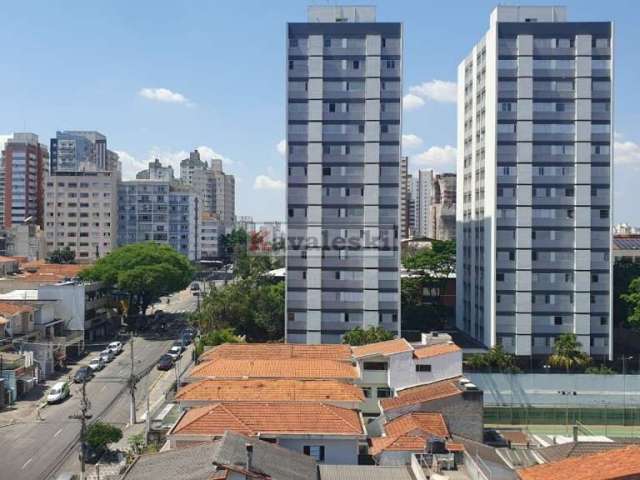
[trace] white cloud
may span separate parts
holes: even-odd
[[[411,93],[408,93],[403,98],[403,109],[407,111],[414,110],[424,106],[425,103],[423,99],[420,97]]]
[[[137,93],[142,97],[150,100],[155,101],[167,103],[175,103],[182,104],[191,105],[191,103],[184,95],[166,88],[143,88]]]
[[[213,150],[211,147],[202,145],[202,146],[195,147],[198,151],[202,160],[209,162],[213,159],[221,159],[223,164],[228,166],[234,163],[231,159],[227,158]]]
[[[411,157],[411,163],[418,168],[432,168],[440,172],[453,171],[455,172],[456,168],[456,148],[449,145],[443,146],[445,147],[435,146],[431,147],[419,154]]]
[[[457,99],[457,86],[455,82],[439,80],[434,80],[410,87],[409,91],[409,95],[413,95],[419,97],[424,100],[446,103],[456,103]]]
[[[285,187],[285,183],[281,180],[273,178],[267,175],[258,175],[255,179],[254,185],[254,189],[261,190],[283,190]]]
[[[117,153],[122,166],[122,175],[124,180],[135,179],[135,175],[141,170],[147,167],[146,166],[145,162],[137,159],[134,156],[127,152],[122,150],[115,150],[115,153]]]
[[[285,157],[286,155],[286,141],[287,140],[283,139],[281,141],[277,143],[276,148],[277,151],[281,156]]]
[[[406,150],[411,150],[416,148],[423,144],[423,140],[415,134],[402,134],[402,147],[403,151]]]
[[[640,144],[630,141],[616,141],[614,144],[614,159],[616,164],[640,167]]]

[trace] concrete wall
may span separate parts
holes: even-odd
[[[420,384],[429,383],[458,376],[462,374],[462,351],[447,354],[429,358],[421,359],[414,359],[412,353],[393,355],[390,359],[390,387],[396,390]],[[416,365],[431,365],[431,372],[416,372]]]
[[[39,298],[43,300],[60,300],[56,303],[55,312],[55,317],[65,321],[65,329],[69,330],[84,331],[85,309],[85,285],[70,283],[63,285],[47,285],[39,287]]]
[[[464,373],[466,377],[484,391],[484,405],[519,405],[540,406],[563,405],[574,405],[599,407],[608,406],[640,406],[640,375],[557,374],[513,374]],[[560,392],[569,392],[568,396]]]

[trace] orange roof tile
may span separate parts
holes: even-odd
[[[349,363],[335,360],[317,359],[313,360],[298,358],[293,359],[231,359],[209,360],[197,366],[188,375],[195,378],[284,378],[310,379],[337,379],[352,380],[358,377],[357,370]]]
[[[400,451],[425,452],[427,439],[416,436],[399,436],[397,437],[377,437],[371,438],[371,446],[369,450],[370,455],[376,455],[384,451]]]
[[[392,420],[384,425],[384,429],[388,436],[397,436],[413,432],[417,433],[418,431],[427,433],[431,436],[435,436],[445,438],[449,437],[449,432],[442,414],[433,412],[415,412],[403,415]]]
[[[624,448],[575,457],[571,457],[561,461],[538,465],[516,471],[521,480],[553,480],[557,479],[568,480],[628,480],[640,478],[640,446],[635,445]]]
[[[60,282],[67,278],[73,278],[78,276],[81,271],[91,266],[88,264],[51,264],[40,260],[20,264],[23,271],[22,279],[27,281],[42,282]]]
[[[461,443],[450,442],[446,442],[445,447],[449,452],[457,452],[455,451],[461,452],[465,450],[463,444]]]
[[[204,380],[190,384],[181,389],[176,396],[177,401],[208,401],[212,402],[229,401],[337,401],[357,402],[364,401],[364,396],[362,390],[354,385],[332,380],[295,380],[281,379],[265,380],[252,379],[248,380]]]
[[[229,430],[246,435],[269,434],[316,434],[339,435],[363,435],[364,431],[360,417],[356,411],[317,402],[279,402],[275,403],[263,402],[223,402],[187,411],[172,430],[171,434],[218,436]]]
[[[462,393],[457,384],[458,377],[454,378],[419,386],[409,388],[399,391],[396,397],[381,400],[380,404],[383,410],[398,408],[400,407],[447,397],[460,394]]]
[[[0,263],[9,263],[18,262],[18,259],[14,257],[2,256],[0,256]]]
[[[32,307],[28,305],[20,305],[9,303],[4,302],[0,302],[0,315],[15,315],[19,313],[29,313],[35,311]]]
[[[202,356],[203,359],[290,359],[298,358],[315,359],[324,359],[351,362],[351,350],[349,345],[329,344],[319,345],[264,343],[239,343],[237,344],[224,344],[216,347],[206,352]]]
[[[432,357],[451,353],[461,351],[460,347],[458,347],[454,342],[448,342],[444,343],[426,346],[421,348],[416,348],[414,352],[414,356],[419,359]]]
[[[353,355],[356,358],[360,358],[375,355],[387,356],[399,353],[409,352],[413,350],[413,348],[404,338],[395,339],[361,346],[356,346],[352,347]]]

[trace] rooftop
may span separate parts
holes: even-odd
[[[463,393],[458,384],[459,377],[454,378],[440,381],[424,385],[413,387],[398,391],[396,397],[380,400],[380,404],[383,410],[392,409],[414,404],[449,397]]]
[[[29,282],[42,283],[56,283],[78,277],[79,273],[91,265],[85,264],[52,264],[39,260],[40,261],[25,262],[20,265],[21,272],[6,279],[7,280],[18,279]]]
[[[298,380],[276,379],[266,381],[257,379],[240,379],[238,380],[204,380],[187,385],[179,391],[176,397],[176,401],[209,401],[213,402],[228,401],[336,401],[359,402],[365,400],[361,389],[353,385],[332,380]]]
[[[640,235],[636,234],[629,235],[613,235],[613,241],[612,246],[613,250],[640,250]]]
[[[320,464],[318,467],[320,476],[320,480],[414,480],[414,476],[412,475],[408,466],[390,466],[368,465],[332,465]]]
[[[300,358],[303,359],[317,359],[338,360],[347,362],[351,362],[351,348],[347,345],[332,344],[314,345],[299,344],[265,343],[240,343],[232,344],[228,343],[213,348],[205,352],[201,358],[206,359],[292,359]]]
[[[371,439],[371,445],[370,453],[375,456],[383,451],[410,451],[421,452],[425,451],[428,439],[434,437],[445,439],[449,438],[449,432],[443,417],[440,413],[436,413],[415,412],[403,415],[392,420],[384,425],[385,436]]]
[[[452,342],[446,342],[448,343],[443,343],[425,346],[423,347],[417,347],[414,352],[414,357],[419,359],[428,358],[455,352],[460,352],[462,349]]]
[[[640,446],[633,446],[569,458],[555,462],[535,466],[519,470],[518,475],[521,480],[553,480],[557,479],[568,480],[615,480],[640,478]]]
[[[123,480],[204,480],[209,480],[220,474],[238,467],[246,469],[246,445],[250,443],[253,447],[252,462],[253,470],[267,475],[271,478],[281,480],[306,480],[318,478],[316,462],[312,457],[297,453],[273,444],[227,431],[220,440],[197,446],[172,450],[154,454],[143,455],[132,465],[124,476]]]
[[[15,315],[21,313],[30,313],[34,311],[33,307],[26,305],[18,305],[10,303],[0,302],[0,315]]]
[[[353,356],[356,358],[361,358],[371,356],[386,356],[413,351],[413,347],[403,338],[396,339],[359,346],[352,347]]]
[[[292,434],[351,435],[363,435],[364,431],[360,416],[356,411],[321,403],[279,402],[222,402],[207,406],[188,410],[169,434],[218,436],[229,430],[239,433],[254,436],[261,434]]]
[[[219,359],[206,361],[197,366],[189,373],[189,377],[196,378],[217,378],[221,379],[244,378],[279,378],[302,379],[329,379],[352,380],[358,378],[357,370],[349,363],[337,360],[296,358],[282,359],[237,359],[232,357],[232,359]]]

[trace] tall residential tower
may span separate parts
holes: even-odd
[[[356,327],[381,326],[396,334],[400,333],[399,270],[401,99],[402,93],[402,28],[400,23],[376,23],[374,7],[311,6],[308,11],[308,23],[289,23],[287,42],[287,79],[288,229],[286,338],[289,342],[308,343],[337,343],[344,333]]]
[[[564,7],[498,7],[492,12],[489,30],[458,68],[457,251],[457,326],[489,347],[498,344],[519,356],[548,355],[558,334],[573,331],[589,355],[612,355],[610,228],[611,211],[613,78],[612,24],[608,22],[567,22]]]

